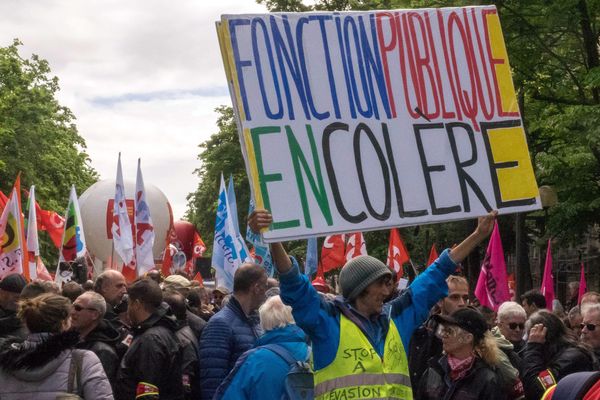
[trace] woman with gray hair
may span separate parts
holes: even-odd
[[[286,377],[291,367],[284,359],[268,347],[272,345],[278,345],[294,359],[299,362],[306,362],[309,357],[306,334],[295,325],[290,306],[284,305],[279,296],[272,296],[259,308],[260,324],[265,333],[258,340],[254,349],[249,350],[239,358],[234,368],[217,390],[213,399],[279,399],[284,394]]]

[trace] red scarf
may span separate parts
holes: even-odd
[[[466,375],[473,365],[475,360],[475,356],[473,354],[465,359],[459,359],[448,355],[447,359],[450,369],[450,378],[454,381],[458,380],[462,378]]]

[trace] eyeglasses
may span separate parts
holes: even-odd
[[[523,323],[518,323],[512,322],[514,323],[509,323],[508,325],[511,330],[516,330],[518,327],[518,329],[523,330],[525,326],[525,324]]]
[[[443,338],[445,337],[449,338],[453,338],[457,336],[461,333],[462,329],[460,327],[456,326],[447,326],[439,325],[435,335],[439,337],[439,338]]]
[[[581,327],[579,328],[583,330],[584,327],[587,328],[588,331],[593,331],[597,328],[595,327],[600,325],[600,324],[593,324],[589,323],[583,324],[585,323],[581,323],[579,326]]]
[[[82,306],[78,304],[74,304],[73,307],[74,310],[78,312],[79,312],[83,310],[98,311],[97,309],[93,308],[86,307],[82,307]]]

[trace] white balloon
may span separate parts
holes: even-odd
[[[113,210],[109,206],[114,198],[115,188],[115,179],[105,179],[97,182],[91,186],[80,196],[79,201],[88,251],[94,256],[107,263],[113,252],[112,240],[109,236],[111,231],[112,217]],[[160,260],[164,247],[167,233],[172,220],[172,215],[167,198],[160,189],[150,183],[145,183],[146,197],[150,210],[155,233],[155,239],[153,249],[154,260]],[[134,200],[135,188],[135,182],[124,180],[125,193],[128,204]],[[119,257],[114,251],[113,259],[118,261]]]

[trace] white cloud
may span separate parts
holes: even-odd
[[[173,208],[175,218],[182,218],[186,205],[185,196],[198,186],[192,171],[199,167],[197,145],[217,131],[214,107],[230,103],[214,24],[221,14],[265,12],[265,8],[251,0],[223,0],[215,1],[180,0],[173,2],[162,0],[109,0],[79,1],[59,0],[37,1],[3,0],[0,5],[3,22],[0,26],[0,45],[5,46],[18,37],[24,44],[20,55],[27,57],[34,53],[49,61],[52,71],[60,80],[59,100],[75,113],[80,134],[86,139],[93,166],[103,178],[113,178],[116,171],[117,153],[121,151],[125,179],[134,180],[137,158],[141,156],[145,182],[157,185],[166,194]]]

